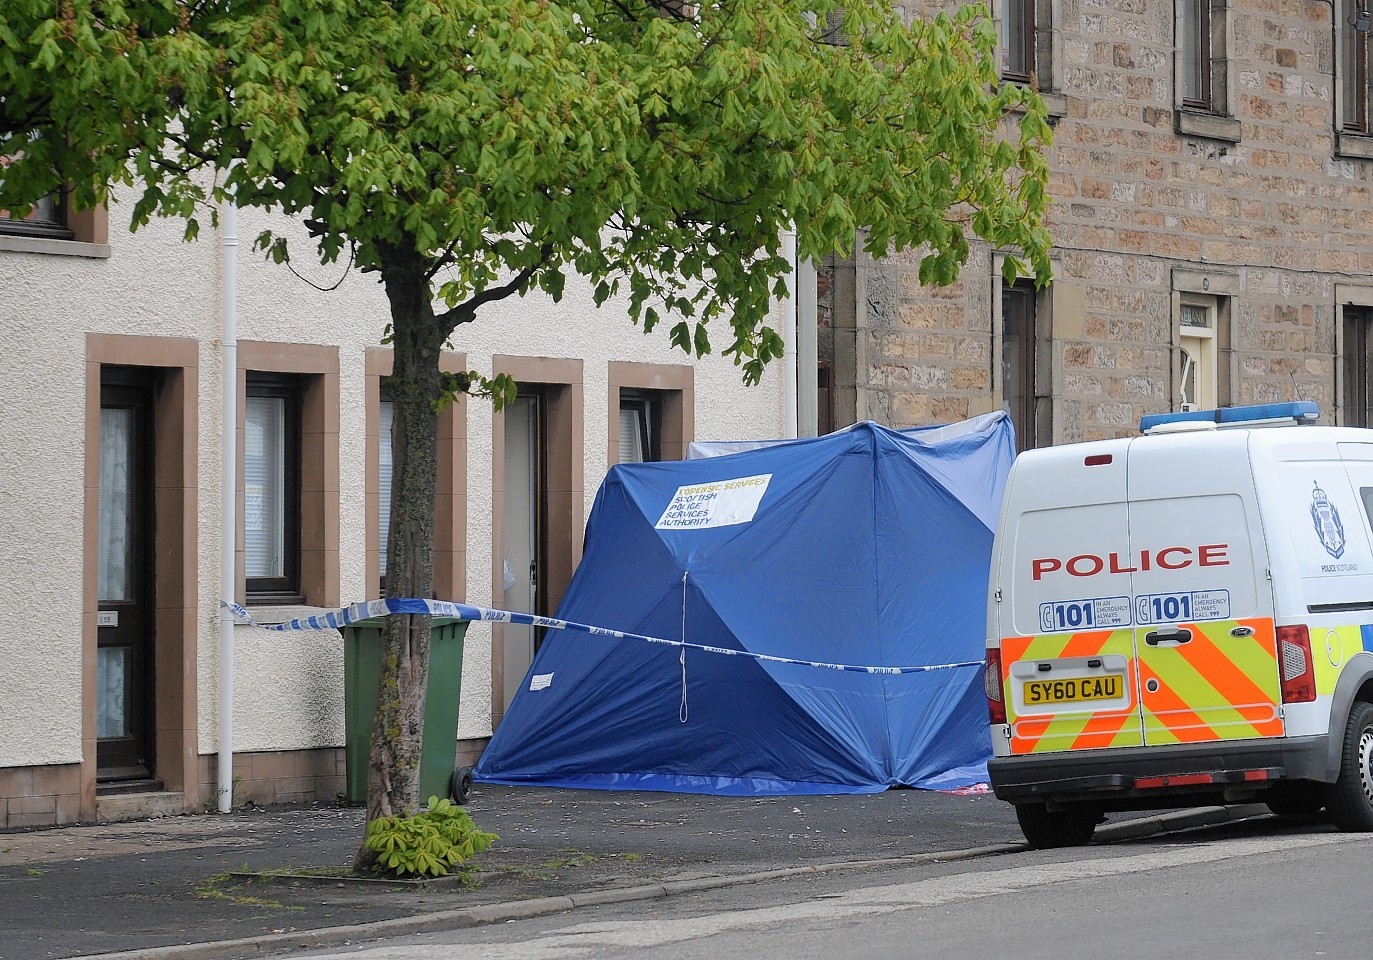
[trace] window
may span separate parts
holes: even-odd
[[[1036,446],[1036,330],[1035,289],[1030,281],[1018,281],[1013,284],[1002,283],[1001,388],[1004,409],[1010,414],[1016,435],[1017,449],[1022,451]]]
[[[1179,46],[1179,70],[1182,80],[1182,102],[1185,107],[1209,111],[1214,108],[1212,65],[1212,0],[1182,0],[1181,36]]]
[[[42,198],[24,218],[14,218],[6,211],[0,210],[0,233],[15,235],[45,237],[57,239],[71,239],[74,233],[68,228],[65,192],[59,191],[55,194]],[[0,173],[11,161],[21,159],[27,150],[21,148],[0,156]],[[31,144],[38,138],[36,134],[19,134],[14,138],[7,138],[6,147],[18,140],[24,144]]]
[[[65,206],[61,195],[45,197],[30,211],[28,216],[22,219],[15,219],[0,211],[0,233],[25,236],[46,237],[56,239],[70,239],[75,235],[67,226]]]
[[[19,218],[0,208],[0,250],[17,250],[27,252],[103,259],[111,256],[108,241],[108,211],[102,206],[91,209],[79,209],[74,206],[70,189],[60,189],[38,201],[25,217]],[[9,163],[22,155],[22,148],[16,149],[15,144],[32,142],[32,135],[17,134],[4,138],[0,146],[0,180]]]
[[[240,520],[239,594],[248,604],[288,606],[303,603],[327,607],[339,605],[340,583],[339,351],[337,347],[264,341],[238,341],[240,398],[239,411]]]
[[[662,425],[662,401],[651,392],[622,390],[620,396],[619,427],[619,463],[654,462],[662,459],[661,445]]]
[[[1373,531],[1373,487],[1361,487],[1359,489],[1359,493],[1364,509],[1365,516],[1369,525],[1370,531]]]
[[[1175,23],[1175,102],[1179,108],[1174,111],[1174,129],[1182,135],[1238,143],[1242,136],[1242,122],[1235,116],[1228,89],[1227,36],[1227,9],[1224,0],[1177,0]]]
[[[1062,55],[1055,53],[1056,37],[1054,29],[1053,0],[990,0],[999,34],[1000,76],[1009,83],[1031,86],[1040,94],[1052,123],[1067,115],[1067,100],[1062,91],[1065,81],[1061,69]]]
[[[1216,349],[1216,322],[1217,310],[1214,298],[1184,297],[1180,307],[1178,402],[1178,410],[1213,409],[1218,407]]]
[[[367,383],[364,436],[365,461],[364,484],[365,513],[363,529],[364,575],[369,597],[387,596],[389,564],[389,539],[393,490],[398,480],[391,433],[400,409],[388,395],[388,385],[394,364],[391,349],[378,347],[367,349],[365,366]],[[433,596],[438,599],[462,602],[466,593],[466,402],[460,395],[437,414],[437,464],[433,543]],[[440,369],[450,374],[467,370],[465,356],[446,352],[440,354]],[[309,477],[309,462],[307,458],[305,475]]]
[[[303,603],[300,588],[300,509],[301,499],[300,384],[296,377],[251,373],[247,377],[243,441],[244,485],[243,511],[245,588],[250,603]]]
[[[834,371],[833,364],[827,361],[819,361],[817,365],[817,435],[823,436],[834,431],[835,427],[834,396]]]
[[[683,459],[692,437],[694,426],[694,385],[693,368],[689,366],[661,365],[612,360],[608,365],[607,464]]]
[[[1373,134],[1373,125],[1370,125],[1369,77],[1370,0],[1344,0],[1345,15],[1340,26],[1341,43],[1342,97],[1342,126],[1345,131],[1363,135]]]
[[[1038,72],[1036,51],[1038,27],[1036,21],[1037,0],[1005,0],[1002,10],[1001,30],[1002,60],[1002,77],[1008,80],[1025,83],[1031,82]]]
[[[1370,327],[1373,323],[1373,306],[1344,306],[1343,315],[1343,365],[1344,379],[1340,424],[1361,427],[1373,426],[1373,396],[1370,392],[1370,369],[1373,365],[1373,338],[1370,334]]]

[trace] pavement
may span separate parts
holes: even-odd
[[[762,798],[475,785],[468,809],[478,826],[501,836],[462,876],[425,885],[297,874],[349,865],[362,839],[364,810],[337,806],[259,808],[131,822],[0,832],[0,960],[35,960],[101,955],[110,960],[230,960],[536,916],[598,903],[633,901],[820,871],[859,870],[1026,850],[1011,806],[984,792],[952,793],[900,789],[872,795]],[[1096,843],[1106,843],[1251,816],[1265,809],[1249,806],[1172,812],[1158,815],[1117,814],[1098,828]]]

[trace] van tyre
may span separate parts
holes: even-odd
[[[1327,788],[1327,807],[1331,821],[1338,829],[1348,832],[1373,832],[1373,704],[1363,701],[1356,701],[1351,710],[1344,735],[1341,753],[1341,764],[1338,779]]]
[[[1022,831],[1029,844],[1037,849],[1083,846],[1090,842],[1101,816],[1092,809],[1049,810],[1044,803],[1016,804],[1016,814]]]

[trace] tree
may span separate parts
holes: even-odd
[[[558,299],[570,273],[592,283],[598,304],[626,292],[631,320],[648,332],[664,322],[672,343],[691,356],[710,353],[713,334],[752,384],[784,346],[765,322],[770,298],[786,292],[779,233],[793,228],[802,257],[850,251],[858,235],[872,255],[919,247],[922,282],[955,280],[974,235],[1011,252],[1006,271],[1048,277],[1044,108],[1034,91],[999,83],[993,53],[997,37],[984,7],[972,6],[907,23],[881,0],[718,0],[690,8],[680,0],[6,0],[0,27],[0,208],[19,213],[66,183],[81,206],[105,202],[117,186],[133,192],[132,228],[156,216],[184,217],[189,240],[217,200],[282,211],[303,220],[326,264],[347,252],[361,270],[377,273],[390,303],[395,480],[386,589],[390,596],[431,596],[437,409],[458,390],[508,399],[515,385],[503,377],[441,375],[438,353],[487,303],[536,290]],[[428,618],[392,616],[384,632],[382,695],[370,758],[368,819],[414,810],[430,635]],[[292,256],[284,238],[266,233],[256,245],[279,263]]]

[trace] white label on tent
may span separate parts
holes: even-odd
[[[761,500],[768,487],[772,473],[748,477],[679,487],[656,525],[656,529],[698,529],[736,525],[752,521]]]
[[[530,691],[537,691],[550,687],[554,673],[546,673],[548,674],[532,675],[529,687]]]

